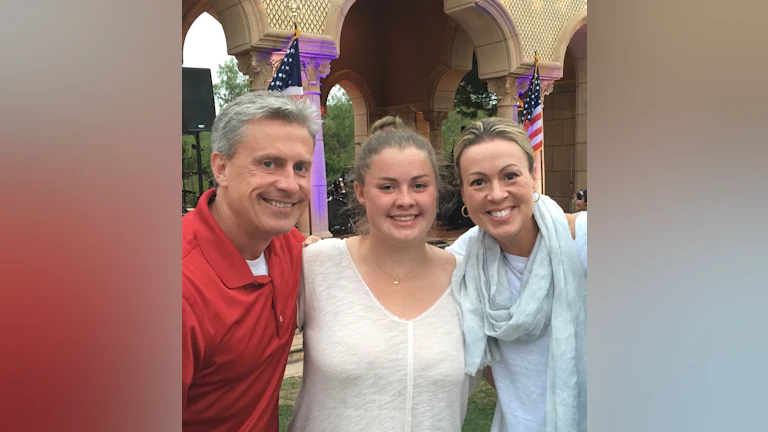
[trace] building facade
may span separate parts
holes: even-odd
[[[330,89],[338,83],[351,98],[355,114],[355,143],[362,143],[366,139],[369,125],[383,116],[397,114],[408,124],[427,136],[438,153],[442,151],[442,123],[453,109],[456,88],[472,65],[473,52],[477,58],[478,74],[498,97],[498,116],[517,120],[517,98],[527,89],[534,64],[534,54],[539,54],[544,108],[544,154],[539,187],[568,211],[572,192],[587,186],[587,0],[293,0],[297,6],[305,97],[320,107],[324,105]],[[200,14],[207,12],[222,24],[229,54],[237,58],[240,71],[249,77],[252,90],[266,89],[293,34],[294,25],[289,0],[182,0],[182,46],[188,29]],[[301,232],[329,237],[323,138],[320,130],[315,148],[310,213],[298,224]]]

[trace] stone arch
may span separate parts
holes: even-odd
[[[334,72],[329,76],[323,80],[323,86],[320,97],[321,105],[325,106],[330,90],[337,84],[343,88],[350,98],[352,103],[354,115],[354,131],[356,150],[359,148],[356,143],[361,143],[367,138],[369,125],[370,114],[375,108],[373,93],[363,78],[355,72],[351,70],[343,70],[338,72]]]
[[[196,2],[192,0],[185,9],[186,0],[183,5],[182,20],[182,49],[188,31],[192,24],[203,12],[207,12],[221,23],[224,30],[227,46],[227,50],[230,55],[235,55],[246,51],[264,36],[269,28],[268,16],[262,0],[200,0]]]
[[[215,11],[208,0],[201,0],[184,10],[183,9],[182,18],[182,51],[189,30],[198,17],[204,13],[207,13],[220,22],[220,21]]]
[[[572,193],[587,186],[587,72],[587,34],[586,11],[582,11],[567,24],[560,33],[556,42],[553,60],[562,63],[564,75],[562,79],[555,82],[554,90],[545,99],[544,125],[545,143],[547,193],[567,211],[572,211]]]
[[[485,78],[505,75],[516,69],[522,61],[523,49],[522,41],[516,28],[506,8],[497,0],[443,0],[444,12],[458,23],[470,37],[477,52],[479,74],[481,78]],[[357,0],[331,0],[329,11],[325,21],[324,34],[333,39],[340,54],[341,33],[346,13]]]
[[[472,67],[472,58],[474,50],[474,43],[464,29],[455,22],[451,20],[445,31],[441,45],[441,63],[432,74],[431,79],[432,84],[428,91],[426,98],[428,109],[435,111],[449,112],[453,110],[456,89],[465,75]]]
[[[560,31],[555,42],[552,60],[563,65],[566,51],[574,35],[579,29],[587,24],[587,9],[584,8],[567,22]]]
[[[467,33],[474,43],[478,64],[479,77],[483,79],[506,75],[514,71],[523,62],[523,44],[515,24],[506,8],[497,0],[467,0],[451,1],[445,0],[445,12],[459,24]]]
[[[217,18],[223,27],[227,43],[227,50],[230,55],[235,55],[247,51],[266,34],[269,28],[269,21],[265,6],[261,0],[208,0],[217,14]]]
[[[324,25],[324,35],[331,37],[335,43],[338,52],[340,53],[340,48],[341,34],[344,20],[349,9],[357,0],[330,0],[329,11],[326,17]]]

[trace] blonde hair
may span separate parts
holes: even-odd
[[[389,127],[396,130],[406,128],[402,120],[399,116],[387,116],[380,119],[373,124],[370,129],[369,135],[372,135],[381,130],[387,127]]]
[[[468,147],[495,139],[502,139],[514,142],[520,146],[527,156],[529,172],[533,175],[534,169],[534,156],[530,141],[526,133],[521,126],[511,120],[497,117],[489,117],[475,122],[467,126],[463,131],[454,146],[454,165],[460,182],[461,182],[460,159],[463,152]]]

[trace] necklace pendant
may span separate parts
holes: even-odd
[[[397,279],[395,279],[393,283],[393,285],[397,285],[399,284],[399,280]]]

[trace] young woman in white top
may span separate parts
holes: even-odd
[[[489,118],[473,123],[465,129],[454,147],[454,157],[466,213],[477,224],[446,250],[464,258],[454,275],[453,283],[465,337],[465,360],[468,373],[473,373],[489,364],[499,397],[491,431],[530,432],[586,432],[586,317],[587,213],[565,214],[553,200],[534,191],[534,155],[527,135],[519,125],[506,119]]]
[[[430,144],[415,132],[407,130],[383,130],[368,138],[357,155],[354,169],[356,197],[366,214],[366,234],[346,239],[326,239],[305,248],[303,254],[303,281],[299,296],[299,325],[304,331],[304,376],[288,431],[374,432],[379,431],[461,431],[470,387],[469,376],[465,373],[463,340],[455,300],[449,284],[457,262],[453,255],[426,243],[426,237],[436,218],[438,183],[436,157]]]

